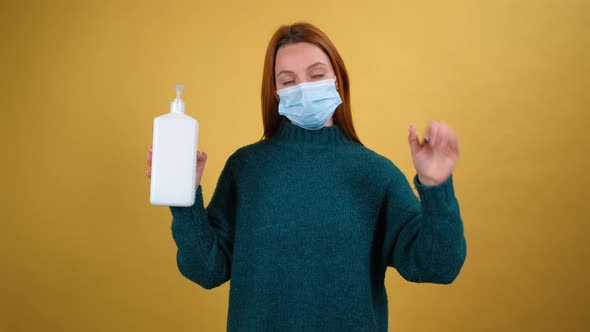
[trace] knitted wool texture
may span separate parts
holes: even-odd
[[[227,331],[388,331],[388,303],[384,280],[387,266],[393,266],[407,281],[449,284],[458,276],[466,257],[466,244],[458,203],[455,196],[451,176],[442,184],[431,187],[422,186],[415,175],[413,182],[420,196],[420,201],[414,194],[405,176],[390,160],[348,139],[336,125],[312,131],[286,122],[280,132],[271,138],[239,149],[227,160],[209,205],[204,207],[201,187],[197,188],[195,204],[191,207],[171,207],[173,237],[178,248],[177,261],[180,272],[188,279],[207,289],[216,287],[231,279]]]

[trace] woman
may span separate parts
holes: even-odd
[[[410,125],[408,137],[416,173],[414,183],[422,200],[417,199],[405,177],[393,163],[362,145],[352,125],[348,75],[341,57],[326,35],[310,24],[300,23],[279,28],[270,41],[265,58],[262,85],[263,140],[236,151],[227,161],[208,207],[204,208],[200,184],[196,190],[196,203],[191,207],[171,207],[173,237],[178,247],[177,261],[180,272],[189,279],[207,289],[216,287],[231,279],[227,329],[231,331],[297,331],[304,330],[387,331],[388,306],[384,279],[387,266],[393,266],[406,279],[413,282],[450,283],[456,278],[465,260],[466,246],[458,203],[454,194],[451,175],[459,156],[458,141],[452,130],[442,124],[431,123],[421,143],[414,127]],[[198,152],[197,184],[201,177],[208,155]]]

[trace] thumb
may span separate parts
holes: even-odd
[[[200,168],[204,168],[205,164],[207,160],[207,153],[201,151],[197,151],[197,167]]]
[[[199,187],[207,159],[207,155],[205,152],[197,151],[197,159],[196,180],[196,186],[195,190]]]
[[[420,144],[416,130],[416,128],[412,125],[410,125],[408,129],[409,129],[408,140],[412,153],[413,154],[415,154],[418,150],[420,148]]]

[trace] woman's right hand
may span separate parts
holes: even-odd
[[[207,159],[207,155],[205,152],[197,151],[197,159],[196,182],[196,186],[195,190],[197,189],[200,184],[202,175],[204,170]],[[148,168],[146,172],[147,178],[151,178],[152,153],[152,148],[151,144],[148,148],[147,162],[149,167]]]

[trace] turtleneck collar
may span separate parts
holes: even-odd
[[[305,144],[345,144],[353,142],[353,141],[346,137],[337,125],[333,125],[328,127],[323,127],[316,130],[308,130],[293,124],[289,121],[285,121],[281,129],[271,139],[271,140],[282,143]]]

